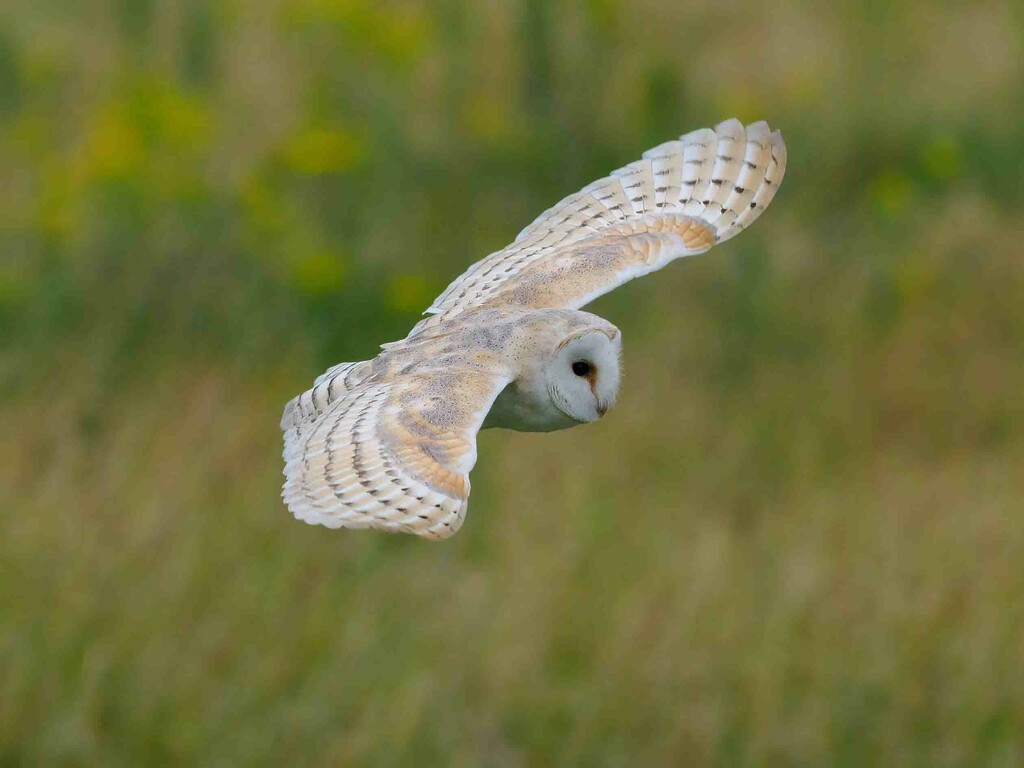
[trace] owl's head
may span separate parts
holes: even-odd
[[[605,325],[576,331],[561,341],[547,367],[547,388],[552,401],[562,413],[577,422],[593,422],[600,418],[615,402],[619,390],[620,370],[621,334],[615,326]]]

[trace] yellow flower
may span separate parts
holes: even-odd
[[[206,145],[211,136],[211,121],[208,109],[199,99],[182,93],[171,85],[159,84],[154,86],[151,94],[152,106],[164,139],[173,146],[188,148],[200,148]]]
[[[129,175],[139,168],[145,153],[144,141],[136,123],[130,119],[122,105],[112,104],[104,107],[95,115],[87,129],[80,166],[86,178],[104,177]]]

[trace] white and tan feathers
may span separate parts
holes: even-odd
[[[414,340],[391,344],[373,361],[336,365],[315,380],[314,387],[287,403],[280,423],[284,436],[285,482],[282,495],[293,515],[306,522],[334,528],[373,528],[437,539],[454,535],[464,520],[470,489],[469,473],[476,461],[476,435],[496,398],[511,381],[513,372],[533,356],[538,345],[547,346],[585,326],[611,327],[606,322],[586,313],[549,310],[540,313],[508,308],[476,312]]]
[[[429,538],[445,538],[458,530],[464,519],[470,488],[468,475],[476,459],[476,434],[495,397],[508,382],[498,362],[485,354],[475,361],[436,354],[444,346],[435,343],[434,354],[415,362],[404,352],[385,353],[372,362],[352,365],[362,366],[361,380],[343,382],[345,370],[330,369],[313,388],[287,404],[283,415],[285,475],[283,498],[294,515],[305,522],[331,527],[366,528],[412,533]]]
[[[431,315],[413,328],[413,334],[472,308],[506,306],[578,308],[631,279],[658,270],[676,258],[702,253],[716,244],[730,239],[756,220],[772,200],[785,172],[786,150],[780,132],[772,132],[764,121],[745,127],[735,118],[711,128],[697,130],[645,152],[643,157],[557,203],[525,228],[511,245],[479,261],[451,283],[426,312]]]
[[[650,149],[642,158],[560,201],[523,230],[512,244],[474,264],[442,293],[405,340],[387,344],[373,361],[335,365],[286,406],[282,419],[285,467],[284,500],[296,518],[330,527],[373,528],[440,539],[454,534],[464,522],[470,489],[469,474],[476,460],[476,434],[498,399],[489,424],[531,431],[559,429],[600,418],[618,389],[618,330],[604,320],[577,310],[589,301],[638,276],[658,270],[674,259],[703,252],[740,232],[761,215],[774,196],[785,172],[786,152],[782,137],[761,121],[745,127],[731,119]],[[577,370],[576,351],[590,349],[614,371],[611,379],[589,368]],[[578,408],[557,403],[571,390],[586,401]],[[560,365],[562,384],[544,384]]]

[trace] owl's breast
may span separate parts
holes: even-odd
[[[576,426],[581,423],[571,418],[556,407],[545,390],[535,391],[522,387],[516,381],[506,387],[497,397],[481,428],[502,428],[525,432],[545,432],[556,431]]]

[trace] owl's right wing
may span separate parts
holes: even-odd
[[[290,511],[304,522],[332,527],[369,528],[408,533],[431,539],[443,539],[455,533],[464,522],[470,490],[469,473],[476,461],[476,435],[494,400],[511,379],[503,372],[469,362],[426,373],[413,373],[385,379],[371,376],[347,389],[344,382],[317,397],[316,392],[350,370],[338,366],[319,379],[313,389],[289,403],[283,415],[285,478],[282,495]]]
[[[576,309],[629,280],[657,270],[676,258],[700,253],[732,237],[753,223],[772,201],[785,172],[786,150],[781,134],[760,121],[745,127],[735,119],[693,132],[649,150],[638,160],[557,203],[522,231],[512,244],[474,264],[442,293],[410,335],[414,335],[470,309],[509,306]]]

